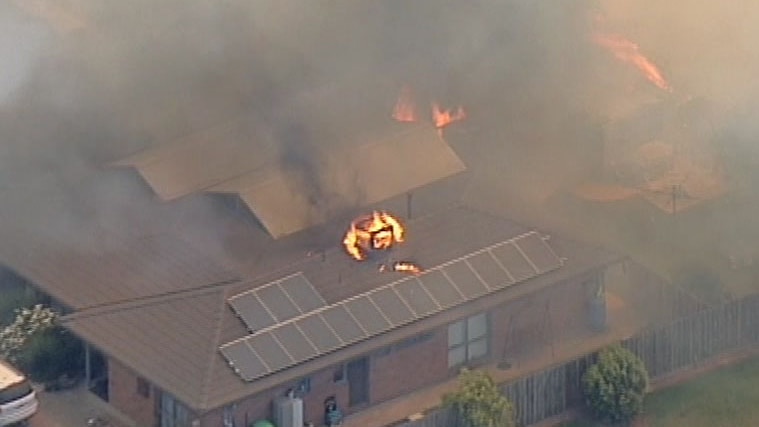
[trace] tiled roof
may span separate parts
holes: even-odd
[[[100,305],[131,301],[159,295],[169,295],[184,291],[236,281],[241,277],[237,273],[215,261],[205,253],[178,236],[171,234],[151,235],[124,240],[104,238],[109,241],[102,249],[95,246],[85,248],[74,246],[64,241],[54,242],[51,236],[41,236],[33,230],[5,229],[0,228],[0,238],[4,242],[0,247],[0,262],[40,287],[60,301],[73,309],[83,309]]]
[[[571,254],[564,266],[557,270],[484,298],[454,308],[371,339],[325,355],[257,381],[245,382],[229,367],[217,347],[247,334],[246,328],[227,303],[228,298],[293,273],[302,272],[327,302],[335,302],[383,285],[398,278],[395,274],[378,273],[376,264],[353,262],[338,246],[321,256],[311,257],[254,280],[175,295],[84,311],[67,318],[67,325],[97,346],[191,406],[201,411],[215,408],[339,362],[344,358],[359,355],[419,332],[421,328],[430,328],[482,309],[482,304],[492,304],[522,295],[609,262],[611,255],[598,249],[559,240],[553,237],[550,244],[561,254]],[[428,267],[440,264],[481,248],[523,233],[528,230],[507,220],[461,207],[407,222],[408,241],[392,254],[392,258],[412,260]]]

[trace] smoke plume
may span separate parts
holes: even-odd
[[[559,2],[422,0],[413,2],[316,2],[183,0],[110,2],[87,0],[40,0],[40,8],[20,7],[21,2],[4,2],[0,7],[1,51],[9,59],[0,77],[0,171],[4,204],[0,208],[1,227],[19,228],[86,247],[89,241],[80,237],[94,221],[111,230],[135,229],[138,224],[159,229],[176,222],[177,205],[194,229],[218,238],[212,217],[217,208],[199,200],[160,204],[132,175],[103,172],[104,164],[150,146],[166,143],[247,113],[263,119],[278,135],[280,159],[309,187],[309,196],[318,206],[330,191],[321,185],[318,151],[389,116],[399,90],[408,84],[421,99],[437,100],[445,106],[465,105],[468,114],[463,135],[451,134],[449,139],[476,177],[470,198],[509,200],[507,208],[531,207],[537,211],[554,195],[598,173],[606,126],[627,110],[644,115],[649,105],[679,105],[695,97],[709,101],[715,138],[724,138],[724,150],[734,158],[754,159],[756,146],[748,142],[756,120],[745,112],[754,111],[759,54],[756,18],[759,6],[748,0],[719,3],[572,0]],[[675,88],[672,94],[662,92],[591,41],[597,14],[604,15],[605,26],[636,42]],[[733,218],[721,215],[708,219],[705,230],[724,229]],[[730,182],[759,182],[753,168],[745,167]],[[745,199],[753,213],[757,200]],[[741,224],[753,224],[748,213]],[[646,135],[640,128],[629,133]]]

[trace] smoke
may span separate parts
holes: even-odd
[[[317,210],[321,209],[325,192],[320,181],[319,153],[315,149],[313,141],[304,126],[297,124],[285,123],[275,136],[280,143],[280,162],[286,174],[293,177],[292,188],[293,193],[304,190],[308,205]]]
[[[279,158],[316,207],[332,197],[324,182],[320,152],[354,142],[351,136],[386,122],[401,86],[409,85],[421,100],[437,100],[445,107],[463,105],[469,114],[461,133],[449,132],[448,139],[473,172],[474,185],[468,199],[503,199],[506,211],[530,208],[540,212],[552,196],[598,175],[609,123],[630,118],[624,134],[650,140],[677,114],[661,113],[694,98],[706,99],[714,135],[735,158],[753,159],[756,148],[752,140],[757,83],[753,77],[759,69],[757,5],[748,0],[720,3],[652,0],[488,1],[423,0],[412,2],[316,2],[183,0],[110,2],[87,0],[40,0],[44,13],[6,2],[0,7],[1,52],[9,59],[0,77],[0,171],[3,199],[0,213],[4,227],[20,227],[78,245],[88,245],[90,240],[80,238],[94,221],[109,230],[160,229],[180,223],[214,237],[216,206],[200,199],[160,204],[132,174],[102,171],[105,164],[138,150],[174,140],[249,113],[262,120],[277,137]],[[598,13],[605,17],[605,27],[632,40],[660,68],[675,90],[672,94],[659,91],[637,72],[591,41]],[[744,166],[731,176],[731,182],[759,182],[751,167]],[[705,230],[725,229],[726,217],[716,216],[706,222]]]
[[[43,48],[49,36],[49,32],[42,26],[33,22],[20,19],[10,2],[5,2],[0,5],[0,54],[5,60],[3,71],[0,75],[0,106],[11,101],[17,89],[24,84],[31,68],[44,52]]]

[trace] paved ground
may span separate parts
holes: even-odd
[[[78,427],[87,426],[87,420],[91,418],[96,417],[109,421],[108,427],[129,427],[128,420],[124,420],[122,415],[115,413],[115,410],[106,403],[80,386],[70,390],[54,392],[48,392],[42,391],[38,392],[40,403],[40,408],[37,414],[30,419],[28,427]]]

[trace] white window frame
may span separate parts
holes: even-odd
[[[490,349],[490,340],[491,332],[489,315],[486,311],[476,315],[465,318],[448,326],[448,364],[449,368],[454,368],[466,365],[470,362],[483,359],[489,355]]]

